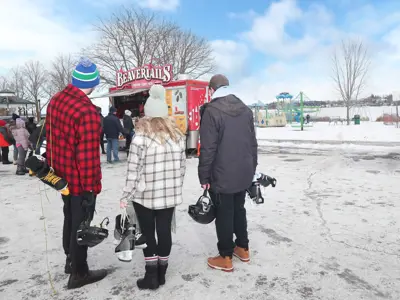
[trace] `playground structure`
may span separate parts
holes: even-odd
[[[320,111],[320,106],[310,106],[304,105],[304,100],[309,99],[302,91],[295,97],[285,91],[276,96],[277,104],[275,112],[273,113],[268,112],[268,105],[259,101],[256,103],[249,106],[253,110],[255,121],[255,125],[258,127],[285,127],[288,123],[294,128],[301,128],[302,131],[306,127],[312,127],[312,123],[309,122],[309,120],[304,118],[304,114],[316,113]]]
[[[253,111],[255,123],[255,126],[260,127],[285,127],[287,123],[285,115],[276,113],[272,114],[268,112],[268,105],[263,103],[259,101],[258,103],[250,105],[249,108]]]
[[[304,114],[310,115],[309,114],[317,113],[321,110],[319,106],[312,106],[304,105],[305,99],[309,99],[302,91],[294,98],[290,93],[284,92],[276,96],[277,104],[277,115],[282,114],[286,116],[287,123],[291,125],[291,127],[295,128],[299,128],[302,130],[306,127],[312,127],[313,125],[307,118],[305,121]]]

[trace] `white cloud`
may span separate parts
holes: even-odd
[[[137,0],[138,5],[142,7],[151,9],[156,10],[172,11],[176,9],[179,6],[180,2],[179,0]]]
[[[271,3],[264,14],[254,16],[249,30],[241,34],[239,40],[235,42],[236,48],[240,48],[239,44],[245,45],[265,58],[265,68],[255,74],[233,81],[234,87],[246,103],[253,103],[257,100],[272,102],[280,92],[289,92],[295,95],[301,91],[314,100],[333,100],[339,98],[331,77],[331,57],[333,50],[343,38],[362,38],[371,51],[372,64],[363,96],[371,93],[386,94],[400,89],[398,81],[400,74],[400,14],[394,10],[384,13],[381,7],[379,13],[370,5],[356,7],[346,15],[335,15],[321,4],[312,4],[306,8],[301,9],[294,0],[283,0]],[[235,57],[231,55],[229,59],[233,61],[242,61],[243,57]],[[344,21],[344,31],[336,25]],[[247,52],[246,57],[251,56],[255,52]],[[287,32],[296,32],[292,36]],[[235,14],[230,17],[235,17],[241,14]]]
[[[1,4],[0,33],[0,69],[8,69],[16,65],[21,64],[30,59],[36,59],[47,62],[56,55],[60,53],[74,53],[79,51],[94,39],[94,33],[87,27],[77,24],[77,26],[71,25],[66,15],[62,16],[56,13],[57,5],[56,0],[3,0]]]
[[[226,73],[240,75],[245,75],[244,72],[246,68],[246,63],[248,56],[248,51],[247,47],[243,44],[238,43],[234,41],[228,40],[216,40],[211,42],[211,46],[214,51],[214,57],[217,64],[217,71],[222,73]]]
[[[158,11],[174,11],[178,8],[180,4],[180,0],[83,0],[93,6],[102,8],[107,7],[114,7],[119,5],[123,5],[135,4],[142,8],[152,9]]]
[[[253,10],[251,9],[247,11],[242,13],[242,12],[237,13],[235,12],[230,12],[228,13],[228,17],[232,19],[236,19],[245,20],[243,21],[251,20],[257,16],[258,14]]]

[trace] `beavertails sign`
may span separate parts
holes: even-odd
[[[145,88],[149,87],[154,84],[165,84],[170,82],[173,78],[172,65],[154,66],[149,64],[144,66],[125,71],[121,70],[117,72],[116,76],[117,88],[119,89],[127,87],[132,88]]]

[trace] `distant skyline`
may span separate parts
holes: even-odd
[[[4,30],[0,30],[0,75],[5,75],[11,67],[21,64],[30,59],[38,59],[46,64],[58,53],[78,52],[83,46],[89,45],[97,38],[91,28],[97,22],[99,17],[106,17],[123,5],[135,5],[155,12],[208,39],[213,47],[218,66],[218,71],[225,74],[230,78],[233,88],[246,103],[253,103],[257,101],[272,102],[280,92],[288,92],[296,96],[301,89],[313,100],[334,100],[339,98],[330,76],[331,64],[330,59],[333,49],[342,39],[354,37],[363,39],[370,47],[372,62],[370,74],[363,97],[374,93],[379,95],[392,93],[400,90],[400,1],[330,0],[323,1],[299,0],[264,1],[254,0],[243,1],[215,0],[27,0],[2,0],[0,26]]]

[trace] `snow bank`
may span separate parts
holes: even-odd
[[[383,123],[373,122],[362,122],[361,125],[336,125],[325,123],[315,123],[313,127],[305,127],[303,132],[298,128],[293,128],[289,125],[279,128],[256,128],[257,139],[262,140],[275,141],[312,141],[316,142],[331,141],[349,142],[353,141],[370,142],[385,142],[400,143],[400,129],[392,125],[384,125]]]

